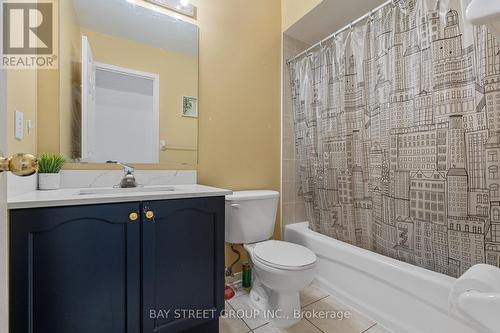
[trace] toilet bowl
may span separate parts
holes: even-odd
[[[274,326],[284,328],[291,326],[301,319],[300,299],[299,295],[300,291],[309,285],[314,278],[317,258],[313,252],[303,246],[286,242],[269,240],[260,243],[243,245],[249,254],[253,270],[253,285],[250,293],[250,297],[255,306],[268,313],[268,317]]]
[[[313,282],[317,258],[315,254],[304,246],[282,241],[270,240],[273,234],[279,196],[279,192],[269,191],[240,191],[226,197],[226,241],[232,244],[242,244],[249,255],[253,271],[253,281],[250,293],[250,298],[254,306],[265,313],[266,317],[275,327],[286,328],[301,320],[299,292]]]

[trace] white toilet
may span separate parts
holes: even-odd
[[[311,283],[315,275],[316,255],[310,250],[300,245],[282,241],[269,240],[273,235],[279,198],[279,192],[263,190],[259,191],[238,191],[226,197],[226,218],[225,241],[234,244],[243,244],[250,257],[253,271],[251,292],[250,297],[255,306],[266,313],[271,322],[276,326],[282,328],[289,327],[300,320],[300,307],[299,292]]]

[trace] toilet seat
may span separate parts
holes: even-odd
[[[264,265],[275,268],[285,270],[304,270],[309,268],[314,265],[317,259],[316,255],[312,251],[305,247],[297,244],[282,241],[270,240],[256,244],[253,250],[254,260]]]

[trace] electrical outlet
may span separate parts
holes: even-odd
[[[19,111],[16,111],[15,114],[15,138],[19,140],[22,140],[24,136],[24,113]]]
[[[32,120],[27,120],[26,125],[27,130],[28,134],[32,134],[31,133],[34,128],[34,125]]]

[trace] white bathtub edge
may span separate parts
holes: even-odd
[[[356,298],[350,296],[326,280],[327,279],[318,276],[315,280],[316,285],[327,292],[336,299],[341,302],[353,307],[354,309],[373,321],[378,323],[387,328],[390,327],[392,332],[421,333],[413,330],[409,327],[398,321],[393,320],[393,318],[386,316],[375,308],[370,306],[365,302],[360,301]]]
[[[479,333],[478,327],[472,327],[471,321],[455,313],[450,312],[448,304],[448,297],[449,291],[455,279],[451,277],[434,272],[365,250],[320,234],[310,230],[308,222],[286,225],[284,236],[285,240],[303,245],[314,251],[318,257],[318,275],[317,280],[320,286],[343,302],[353,306],[377,322],[398,333],[429,333],[428,323],[418,321],[432,320],[435,324],[436,332],[450,332],[452,328],[454,333]],[[351,293],[344,291],[351,289],[348,281],[356,281],[365,283]],[[377,286],[381,289],[363,294],[360,290],[369,285]],[[387,309],[383,308],[380,298],[387,299],[388,296],[396,304],[389,304]],[[407,311],[401,311],[400,315],[392,315],[395,308],[398,312],[404,307],[408,307]],[[331,276],[338,271],[342,271],[343,276]],[[397,285],[391,282],[393,278],[398,281]],[[416,314],[412,317],[408,314],[412,311]],[[383,294],[382,290],[390,294]],[[391,311],[387,310],[392,307]]]

